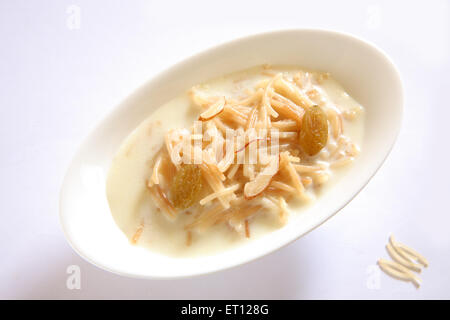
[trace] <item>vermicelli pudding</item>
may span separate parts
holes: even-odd
[[[337,179],[346,178],[343,174],[357,157],[361,148],[365,110],[326,72],[307,71],[297,68],[265,65],[234,73],[197,85],[160,107],[130,134],[120,148],[112,163],[107,179],[107,197],[112,214],[117,224],[132,243],[163,254],[180,257],[190,257],[216,253],[259,238],[265,234],[281,228],[315,202]]]

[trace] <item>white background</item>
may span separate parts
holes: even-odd
[[[449,175],[450,7],[450,1],[230,1],[14,1],[4,1],[0,1],[0,153],[0,298],[225,298],[324,299],[335,298],[450,298],[450,244]],[[188,279],[169,281],[150,281],[124,278],[101,270],[82,260],[66,242],[58,221],[58,196],[64,173],[77,147],[97,122],[134,89],[159,71],[192,54],[219,43],[249,34],[275,29],[295,27],[316,27],[348,32],[373,42],[387,52],[398,66],[404,82],[406,99],[402,129],[395,147],[382,168],[365,189],[344,209],[324,225],[296,242],[268,256],[243,266],[215,274]],[[384,247],[391,232],[429,258],[431,265],[423,273],[423,286],[418,290],[410,283],[393,280],[371,268],[379,257],[388,257]],[[68,290],[66,268],[77,264],[81,269],[81,290]],[[68,7],[74,4],[81,10],[80,29],[70,29]],[[380,287],[375,289],[366,283],[378,275]]]

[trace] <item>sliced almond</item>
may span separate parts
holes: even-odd
[[[221,97],[206,110],[202,113],[200,114],[199,119],[201,121],[206,121],[210,120],[218,115],[224,110],[225,104],[225,98]]]
[[[257,196],[263,192],[269,185],[274,175],[278,172],[279,168],[279,156],[273,156],[268,165],[257,175],[255,179],[246,183],[244,187],[244,197],[247,199],[251,199]]]

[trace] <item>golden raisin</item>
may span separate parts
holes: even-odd
[[[312,156],[316,154],[326,145],[328,137],[328,126],[327,117],[324,111],[318,106],[314,105],[307,110],[303,116],[302,125],[299,135],[299,143],[302,148],[308,155]]]
[[[185,209],[193,205],[197,199],[201,191],[202,187],[202,177],[200,168],[196,165],[190,164],[183,164],[179,169],[175,175],[172,182],[171,193],[171,201],[175,207],[181,209]]]

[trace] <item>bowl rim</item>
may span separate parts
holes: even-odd
[[[214,45],[198,51],[174,63],[152,75],[140,85],[106,112],[90,131],[81,139],[67,167],[61,184],[59,198],[59,222],[66,240],[72,248],[81,258],[102,270],[108,271],[114,274],[130,278],[155,280],[158,279],[179,279],[195,277],[232,269],[266,256],[290,244],[319,227],[333,217],[347,205],[362,191],[384,163],[394,147],[402,125],[404,102],[404,86],[401,75],[398,68],[388,54],[372,42],[366,40],[347,32],[323,28],[281,28],[267,31],[247,34],[243,36],[229,40],[222,41]],[[277,245],[261,254],[255,257],[252,256],[243,258],[237,262],[229,263],[223,267],[211,269],[206,271],[194,272],[184,274],[168,275],[164,276],[147,274],[140,274],[117,269],[105,264],[102,264],[82,252],[70,236],[64,221],[63,204],[67,192],[63,192],[68,179],[70,169],[74,163],[75,157],[93,134],[94,134],[97,128],[108,121],[112,117],[114,112],[127,107],[126,102],[133,96],[143,90],[153,82],[157,82],[162,78],[185,64],[191,63],[195,59],[200,59],[214,51],[229,46],[235,45],[248,40],[253,40],[262,37],[282,35],[290,33],[297,33],[302,32],[325,33],[330,35],[334,35],[351,39],[369,47],[380,54],[389,64],[398,80],[399,88],[399,122],[392,136],[392,140],[384,156],[370,176],[344,204],[337,207],[333,213],[317,221],[312,228],[300,233],[289,241],[281,242]]]

